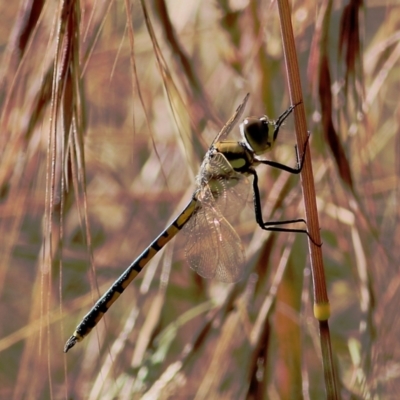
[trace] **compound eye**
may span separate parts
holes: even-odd
[[[266,152],[271,148],[273,143],[273,139],[270,135],[269,128],[270,122],[265,116],[260,118],[253,117],[249,117],[244,120],[241,125],[241,129],[242,135],[246,143],[256,154],[260,154]]]

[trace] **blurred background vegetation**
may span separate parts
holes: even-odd
[[[246,114],[276,117],[290,105],[283,59],[277,4],[266,1],[155,1],[143,3],[124,1],[64,1],[26,0],[0,3],[0,95],[1,113],[0,162],[0,397],[5,399],[258,398],[278,399],[325,398],[325,391],[317,329],[313,315],[307,241],[303,235],[271,234],[256,228],[250,199],[237,226],[247,252],[246,278],[234,286],[199,278],[185,263],[183,248],[184,240],[179,236],[156,257],[112,308],[96,329],[65,356],[62,346],[91,305],[181,209],[193,191],[194,177],[209,143],[249,91],[251,95]],[[292,1],[293,25],[302,77],[319,211],[326,275],[332,311],[330,322],[332,344],[342,398],[395,399],[400,391],[400,316],[398,306],[400,298],[399,180],[400,6],[397,0],[302,1]],[[259,172],[265,219],[285,219],[303,217],[299,178],[260,166]],[[293,121],[287,121],[270,158],[295,166]]]

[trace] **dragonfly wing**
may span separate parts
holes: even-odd
[[[215,278],[221,281],[229,283],[239,281],[242,277],[244,261],[245,261],[244,253],[240,238],[231,225],[214,206],[214,198],[209,188],[205,187],[197,194],[202,205],[195,213],[184,228],[186,239],[185,253],[190,267],[194,270],[201,276],[207,278]]]
[[[247,93],[247,94],[241,104],[240,104],[235,112],[221,130],[215,138],[212,143],[213,144],[224,139],[230,132],[233,128],[239,121],[244,111],[247,102],[249,97],[249,93]]]
[[[236,172],[223,154],[219,153],[215,153],[208,161],[205,167],[206,171],[202,180],[202,187],[208,185],[213,195],[215,205],[224,217],[237,216],[243,208],[248,200],[251,184],[249,179],[246,175]]]
[[[219,235],[222,239],[219,245],[220,247],[217,253],[218,261],[215,275],[217,279],[223,282],[236,282],[242,279],[243,277],[245,259],[244,252],[241,240],[237,233],[226,219],[224,218],[218,222],[218,227]]]
[[[185,252],[189,265],[201,276],[207,278],[214,278],[226,282],[235,282],[241,279],[245,257],[240,238],[224,215],[232,214],[237,215],[248,195],[239,194],[239,187],[242,187],[241,182],[247,178],[243,175],[236,172],[223,154],[214,151],[212,144],[203,161],[200,172],[197,178],[197,188],[196,197],[201,205],[195,212],[184,228],[186,240]],[[248,93],[235,112],[216,137],[213,143],[224,139],[238,122],[242,115],[249,97]],[[239,201],[241,196],[243,200]]]

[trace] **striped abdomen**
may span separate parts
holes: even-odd
[[[184,210],[143,252],[124,272],[114,283],[106,293],[100,298],[89,312],[80,323],[73,334],[66,343],[63,351],[66,352],[85,337],[96,325],[111,306],[123,292],[129,284],[141,271],[152,258],[179,232],[188,221],[196,209],[197,205],[197,199],[193,198]]]

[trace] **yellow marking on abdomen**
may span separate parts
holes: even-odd
[[[165,231],[165,236],[161,236],[157,241],[157,245],[161,248],[165,246],[179,231],[179,230],[176,226],[172,225],[167,229],[166,233]]]
[[[182,228],[184,224],[188,221],[196,209],[197,207],[197,201],[196,199],[192,199],[192,200],[187,207],[176,220],[175,222],[177,226],[180,230]]]
[[[134,280],[139,273],[138,271],[134,270],[130,272],[128,279],[127,279],[121,283],[121,286],[124,291],[126,288],[132,280]]]
[[[84,336],[81,335],[76,331],[75,330],[72,336],[75,337],[78,342],[82,341],[84,337]]]
[[[83,319],[76,329],[72,337],[68,340],[64,349],[65,352],[74,346],[77,341],[81,341],[97,324],[101,319],[105,313],[118,298],[130,283],[146,265],[179,231],[190,218],[196,209],[197,205],[197,199],[193,197],[189,204],[170,226],[165,229],[121,275],[110,288],[96,303],[89,312]]]
[[[159,252],[152,247],[151,246],[148,250],[147,254],[142,258],[140,259],[138,264],[140,268],[144,268],[147,263]]]
[[[120,294],[120,293],[116,291],[112,295],[105,304],[105,306],[107,309],[119,298]]]
[[[94,319],[95,324],[97,324],[101,319],[105,313],[106,312],[98,311],[96,317]],[[112,302],[111,304],[108,306],[111,306]]]

